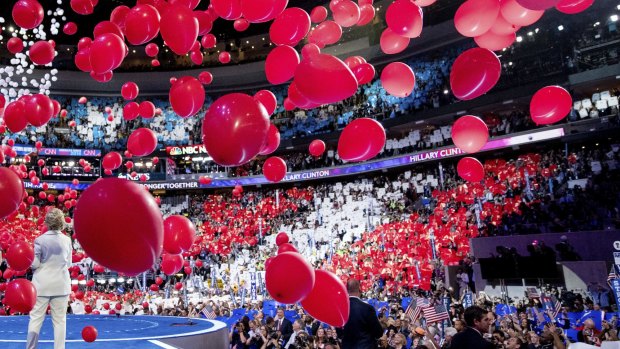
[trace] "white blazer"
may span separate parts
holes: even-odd
[[[37,296],[41,296],[48,297],[69,295],[71,291],[70,275],[68,269],[71,265],[72,261],[72,250],[71,239],[59,231],[48,231],[35,239],[34,247],[35,253],[35,258],[31,267],[34,271],[34,275],[32,281],[37,291]]]

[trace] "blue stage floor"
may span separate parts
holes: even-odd
[[[125,349],[134,348],[174,348],[157,341],[168,338],[196,335],[212,332],[225,326],[223,323],[216,323],[201,319],[192,319],[195,325],[187,325],[187,318],[151,316],[122,316],[118,318],[114,316],[80,315],[68,315],[67,320],[66,349],[81,348],[88,348],[99,349],[108,348],[112,349],[121,348]],[[0,349],[25,348],[29,316],[6,316],[0,318]],[[41,330],[39,345],[41,349],[53,348],[53,329],[51,319],[48,315]],[[96,327],[98,331],[98,336],[96,341],[92,343],[87,343],[82,340],[81,333],[82,329],[89,325]]]

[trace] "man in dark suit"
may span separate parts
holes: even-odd
[[[350,311],[349,318],[343,329],[337,331],[342,339],[342,349],[373,349],[377,348],[377,339],[383,335],[383,329],[377,318],[374,307],[364,302],[360,298],[361,294],[359,281],[355,279],[350,279],[347,283],[347,289],[349,294],[350,306]]]
[[[462,331],[458,333],[452,338],[451,349],[493,349],[496,347],[491,343],[483,338],[483,334],[488,333],[489,329],[493,322],[487,311],[480,307],[476,306],[472,306],[465,310],[464,316],[467,327]]]
[[[277,310],[274,327],[275,330],[280,332],[285,343],[287,343],[289,339],[293,332],[292,322],[284,317],[284,308],[278,308]]]

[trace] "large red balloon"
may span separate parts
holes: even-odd
[[[454,124],[451,131],[452,139],[456,146],[463,151],[469,153],[474,153],[480,150],[486,143],[488,139],[488,127],[480,118],[470,115],[466,115],[459,118]]]
[[[323,6],[317,6],[312,9],[312,10],[310,14],[311,21],[314,23],[319,23],[324,21],[327,17],[328,13],[327,9]]]
[[[268,155],[276,151],[280,144],[280,139],[281,137],[278,128],[274,124],[270,124],[269,129],[267,135],[267,140],[262,150],[260,151],[259,155]]]
[[[110,17],[110,21],[115,24],[125,33],[126,29],[126,19],[128,15],[131,10],[129,7],[122,5],[120,6],[116,6],[111,12]]]
[[[470,182],[480,182],[484,177],[484,169],[481,163],[477,159],[470,157],[465,157],[458,161],[457,168],[457,172],[460,177]]]
[[[480,48],[472,48],[462,53],[453,63],[450,75],[450,83],[453,94],[459,99],[464,100],[470,100],[480,96],[486,93],[495,86],[500,77],[501,71],[501,64],[497,56],[491,50]]]
[[[491,30],[490,30],[480,36],[475,37],[474,40],[479,47],[488,49],[494,51],[499,51],[512,45],[516,40],[516,33],[511,33],[504,35],[499,35],[495,33]]]
[[[119,168],[122,164],[122,157],[120,153],[116,152],[112,151],[114,152],[107,153],[103,158],[102,163],[102,167],[105,169],[110,170],[114,170]]]
[[[336,103],[354,95],[358,87],[355,76],[345,63],[336,57],[328,54],[316,54],[308,59],[304,59],[296,69],[294,81],[299,92],[310,101],[319,104],[325,104]],[[329,84],[324,83],[329,81]]]
[[[5,256],[10,268],[16,271],[24,271],[28,269],[32,264],[34,260],[34,249],[28,242],[24,241],[18,241],[11,245],[8,250]]]
[[[325,143],[321,140],[317,139],[311,142],[309,146],[309,153],[314,156],[317,157],[321,156],[324,152],[326,148],[326,147]]]
[[[37,293],[33,284],[28,279],[17,279],[8,283],[5,291],[4,304],[9,306],[14,311],[26,314],[30,312],[36,303],[37,297]]]
[[[273,114],[277,106],[277,99],[276,97],[271,91],[267,90],[259,90],[254,96],[254,98],[258,101],[264,106],[267,111],[269,115]]]
[[[560,0],[517,0],[518,3],[522,6],[527,9],[534,10],[545,10],[555,6],[558,2]]]
[[[0,219],[7,217],[18,209],[24,194],[24,186],[22,181],[16,173],[8,168],[4,167],[0,167],[0,196],[3,200],[0,200]]]
[[[347,322],[349,318],[350,307],[348,294],[342,281],[334,274],[328,271],[322,270],[315,270],[315,283],[312,291],[300,302],[306,312],[318,320],[334,327],[343,327]]]
[[[26,100],[24,109],[27,119],[33,126],[38,127],[45,125],[54,115],[54,105],[51,99],[47,95],[39,94],[35,94]]]
[[[4,110],[4,121],[7,127],[11,132],[16,133],[22,131],[27,125],[27,119],[25,113],[25,103],[22,99],[14,101],[8,104]]]
[[[381,79],[382,87],[391,95],[402,98],[410,95],[415,87],[415,76],[412,70],[408,65],[401,62],[392,62],[384,68],[381,74]]]
[[[202,126],[203,135],[202,139],[207,151],[216,163],[222,166],[237,166],[247,163],[262,150],[267,140],[267,133],[270,127],[269,116],[262,105],[249,95],[238,93],[232,93],[218,98],[209,108],[205,115]]]
[[[281,246],[281,245],[289,242],[289,238],[287,234],[283,232],[281,232],[277,234],[276,239],[276,244],[277,246]]]
[[[275,18],[284,11],[288,3],[288,0],[265,0],[261,1],[251,0],[240,0],[243,17],[251,23],[259,23],[266,22]]]
[[[51,43],[47,41],[42,40],[36,42],[30,47],[29,51],[29,55],[30,59],[34,64],[39,65],[46,65],[50,63],[54,60],[55,52],[54,47]]]
[[[479,36],[487,32],[493,26],[500,11],[500,3],[496,0],[467,0],[460,6],[455,15],[454,19],[455,27],[460,34],[467,37],[474,37]]]
[[[536,124],[541,125],[552,124],[561,120],[569,114],[572,107],[572,98],[568,91],[559,86],[547,86],[537,91],[534,95],[530,103],[530,114],[532,119]]]
[[[160,26],[161,35],[170,49],[175,53],[179,55],[184,55],[188,53],[196,41],[198,35],[199,27],[198,21],[194,16],[192,11],[186,7],[181,5],[171,5],[168,9],[162,16]]]
[[[375,120],[367,118],[359,118],[348,124],[341,133],[338,144],[338,154],[340,158],[346,161],[355,162],[364,161],[375,157],[383,148],[385,144],[386,138],[385,130],[381,124]]]
[[[544,13],[544,11],[538,11],[530,10],[522,6],[515,0],[503,0],[501,4],[501,14],[504,19],[508,22],[515,25],[520,26],[526,26],[530,25],[534,23],[540,19]]]
[[[393,32],[390,28],[386,28],[383,32],[380,39],[380,46],[383,52],[387,54],[394,54],[399,53],[406,49],[409,44],[410,40],[409,38],[397,34]]]
[[[79,14],[84,15],[89,15],[93,13],[94,12],[94,8],[98,1],[99,0],[71,0],[70,5],[73,11]]]
[[[93,326],[85,326],[82,330],[81,334],[84,341],[88,343],[94,342],[96,339],[98,335],[98,333],[97,329]]]
[[[387,26],[395,33],[410,38],[415,38],[420,36],[423,28],[423,14],[421,8],[411,0],[397,0],[388,6],[386,13],[386,18]]]
[[[200,36],[204,35],[208,33],[212,30],[213,25],[213,21],[207,12],[203,11],[193,11],[194,16],[197,20],[199,25],[199,31],[198,35]]]
[[[123,107],[123,118],[128,121],[136,119],[139,115],[139,104],[135,102],[130,102]]]
[[[356,25],[359,26],[363,26],[369,23],[374,19],[375,15],[375,9],[372,4],[366,4],[360,6],[360,17]]]
[[[139,128],[132,132],[128,139],[127,143],[127,147],[130,153],[136,156],[145,156],[149,155],[156,149],[157,145],[157,137],[155,133],[151,130],[147,128]]]
[[[273,156],[267,159],[263,166],[263,173],[266,179],[274,183],[280,182],[284,178],[286,174],[287,168],[286,164],[282,158]]]
[[[7,50],[12,53],[16,54],[20,52],[24,49],[24,44],[22,40],[20,38],[16,37],[11,37],[7,42]]]
[[[176,114],[182,117],[188,117],[196,114],[203,106],[205,99],[205,91],[203,86],[200,81],[193,77],[186,76],[178,79],[172,86],[169,93],[169,98],[172,108]]]
[[[154,117],[156,110],[156,109],[153,103],[149,101],[144,101],[139,104],[139,115],[143,117],[144,118],[150,118]]]
[[[298,302],[305,298],[311,291],[315,283],[315,272],[311,266],[299,253],[291,252],[285,252],[279,254],[273,258],[266,272],[265,281],[267,290],[272,298],[278,302],[286,304],[293,304]]]
[[[167,217],[164,221],[164,243],[163,247],[165,251],[171,254],[179,254],[190,249],[194,242],[196,235],[196,229],[193,223],[186,217],[179,215],[174,215]]]
[[[74,59],[75,65],[82,71],[90,73],[92,70],[92,66],[90,62],[90,47],[88,47],[80,50],[75,54]]]
[[[125,34],[127,38],[127,41],[133,45],[141,45],[150,41],[158,35],[160,28],[160,15],[156,8],[147,4],[138,4],[127,13],[125,20]]]
[[[360,9],[356,3],[350,0],[339,0],[334,4],[332,8],[334,21],[338,24],[343,27],[349,27],[353,26],[357,24],[360,18]]]
[[[93,31],[93,37],[96,38],[101,35],[104,34],[109,33],[114,34],[118,36],[123,40],[124,36],[123,32],[118,25],[109,21],[103,21],[98,23],[95,27]]]
[[[125,100],[132,100],[136,98],[138,96],[139,92],[139,88],[137,84],[135,83],[130,81],[122,85],[121,92],[121,94]]]
[[[356,78],[359,85],[363,85],[371,82],[374,77],[376,73],[374,67],[369,63],[363,63],[352,69],[352,70]]]
[[[211,3],[213,9],[218,16],[224,19],[229,20],[234,20],[239,18],[242,14],[241,0],[212,0]]]
[[[594,0],[559,0],[555,6],[557,10],[563,13],[568,14],[575,14],[584,11],[591,6],[594,2]]]
[[[38,27],[42,22],[44,18],[44,9],[38,1],[34,0],[20,0],[14,4],[12,10],[12,17],[15,23],[20,27],[24,29],[32,29]]]
[[[271,41],[277,45],[284,45],[295,46],[307,35],[311,25],[310,17],[306,11],[300,8],[294,7],[285,10],[279,15],[276,18],[270,26],[269,33]]]
[[[162,257],[162,261],[160,267],[161,271],[168,275],[172,275],[178,272],[183,266],[183,259],[182,255],[164,254]]]
[[[338,42],[342,36],[342,27],[333,21],[328,20],[321,23],[310,32],[308,39],[309,42],[318,45],[320,49],[326,46],[334,44]]]
[[[90,47],[90,61],[93,72],[97,74],[103,74],[111,71],[120,66],[126,56],[127,48],[122,38],[114,34],[107,33],[101,35],[94,40]]]
[[[80,196],[74,210],[74,224],[75,236],[86,253],[96,262],[110,269],[130,275],[136,275],[152,267],[154,263],[161,253],[163,242],[163,219],[158,206],[153,197],[140,185],[125,179],[113,178],[104,178],[97,181],[85,190]]]
[[[289,46],[283,45],[273,49],[268,55],[265,62],[265,72],[267,80],[274,85],[283,83],[291,79],[294,75],[296,69],[300,62],[299,55],[295,49]]]

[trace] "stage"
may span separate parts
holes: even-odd
[[[188,324],[187,318],[154,316],[123,316],[119,317],[106,315],[67,315],[66,349],[79,348],[107,349],[152,348],[175,348],[192,349],[196,348],[219,349],[228,347],[228,330],[226,324],[222,322],[203,319],[192,319],[193,324]],[[0,320],[0,349],[25,348],[29,316],[2,316]],[[51,318],[47,315],[40,333],[39,348],[44,349],[53,348],[53,330]],[[98,329],[98,336],[96,341],[91,343],[84,342],[81,336],[82,329],[90,324]]]

